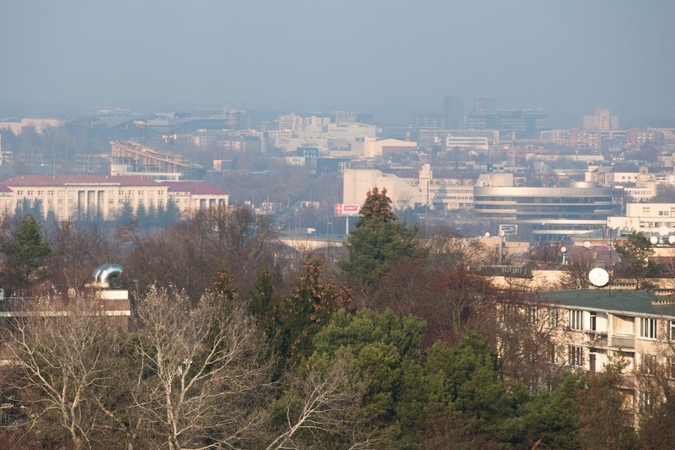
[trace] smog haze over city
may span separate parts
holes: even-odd
[[[675,115],[675,62],[671,47],[675,39],[675,2],[669,1],[470,1],[287,1],[97,1],[72,0],[61,2],[4,0],[0,5],[0,38],[3,42],[0,99],[0,117],[52,115],[102,107],[130,107],[138,110],[168,108],[236,108],[299,112],[349,110],[374,114],[377,121],[404,122],[412,111],[441,111],[443,96],[496,97],[498,108],[545,108],[551,127],[579,126],[582,115],[601,105],[622,117],[622,124],[638,126]]]

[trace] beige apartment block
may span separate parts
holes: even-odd
[[[654,397],[654,393],[643,390],[637,380],[641,377],[653,375],[657,372],[675,381],[675,301],[673,297],[658,296],[646,291],[632,290],[590,289],[582,290],[540,292],[537,297],[516,307],[531,322],[548,331],[551,338],[550,362],[588,372],[603,372],[610,362],[621,361],[623,368],[627,412],[633,413],[662,400]],[[515,305],[503,305],[504,312],[512,310]],[[502,314],[505,319],[509,314]]]

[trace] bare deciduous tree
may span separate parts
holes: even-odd
[[[96,441],[101,442],[106,415],[99,407],[102,398],[111,387],[111,368],[112,356],[116,350],[116,329],[111,327],[107,319],[96,306],[80,298],[68,305],[56,304],[43,304],[32,307],[30,315],[12,321],[8,340],[9,357],[14,363],[7,368],[14,373],[9,378],[20,394],[18,401],[24,414],[14,425],[30,435],[51,435],[50,440],[59,441],[59,429],[66,432],[61,443],[75,449],[91,448]]]
[[[237,447],[239,440],[259,424],[263,416],[255,411],[256,398],[263,395],[270,364],[263,361],[263,342],[241,305],[223,305],[212,297],[205,297],[194,307],[186,296],[154,288],[139,304],[135,325],[137,329],[131,343],[138,362],[135,386],[131,389],[134,399],[132,408],[146,425],[148,430],[157,440],[157,445],[165,445],[168,449]]]
[[[314,354],[302,367],[286,394],[278,403],[279,412],[284,416],[282,432],[272,439],[266,450],[292,449],[305,448],[322,444],[334,446],[339,442],[338,447],[353,449],[369,448],[378,441],[375,431],[368,426],[368,422],[359,409],[365,390],[364,383],[355,381],[351,368],[354,363],[352,353],[346,352],[333,359],[324,354]]]

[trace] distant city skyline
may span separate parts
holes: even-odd
[[[499,109],[546,109],[551,127],[581,126],[584,116],[603,106],[621,117],[622,126],[641,125],[657,119],[673,120],[675,113],[675,62],[668,45],[675,41],[675,29],[669,24],[675,13],[675,2],[659,0],[647,3],[574,0],[556,3],[530,0],[461,2],[345,1],[328,3],[300,0],[288,2],[174,1],[105,1],[32,2],[9,0],[0,3],[0,38],[4,44],[0,82],[0,115],[81,110],[87,108],[118,106],[145,109],[234,108],[300,112],[346,110],[373,113],[380,122],[406,122],[412,112],[443,112],[445,96],[461,97],[469,110],[475,97],[495,98]]]

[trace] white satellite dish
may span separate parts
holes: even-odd
[[[650,242],[652,245],[656,245],[657,244],[659,239],[655,236],[651,236],[650,238]]]
[[[589,248],[591,247],[591,243],[589,241],[585,241],[583,245],[584,245],[584,247],[588,249]]]
[[[669,229],[667,226],[663,226],[659,228],[659,232],[660,236],[664,237],[668,235],[669,233]]]
[[[671,235],[670,237],[669,235],[668,241],[670,245],[675,244],[675,235]]]
[[[565,254],[567,250],[566,247],[564,247],[564,246],[560,248],[560,252],[564,254],[564,252]]]
[[[588,276],[589,280],[594,286],[598,287],[602,287],[608,284],[609,280],[609,276],[608,272],[604,269],[598,267],[591,270]]]
[[[488,232],[486,232],[484,236],[487,238],[491,237],[490,236],[490,233]]]

